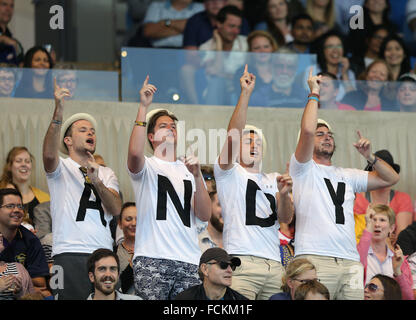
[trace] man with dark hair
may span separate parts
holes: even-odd
[[[222,8],[226,5],[227,0],[204,0],[204,4],[205,10],[194,15],[190,18],[188,20],[185,27],[184,34],[183,45],[184,49],[192,50],[196,50],[202,44],[211,38],[216,27],[216,19],[217,15]],[[250,31],[250,29],[247,21],[244,17],[242,23],[240,33],[247,36]]]
[[[196,218],[206,222],[211,216],[210,199],[205,186],[198,159],[193,156],[188,156],[182,160],[177,157],[177,134],[175,116],[166,110],[162,112],[158,109],[147,112],[157,88],[148,82],[149,77],[147,76],[140,91],[140,102],[136,119],[129,143],[127,165],[135,196],[135,201],[137,205],[137,217],[135,247],[133,262],[136,294],[146,299],[159,300],[173,299],[177,293],[199,282],[197,277],[198,261],[200,254],[198,243]],[[153,153],[153,157],[144,156],[146,140],[150,143]]]
[[[243,19],[242,11],[236,7],[230,5],[222,8],[218,13],[216,17],[216,24],[217,28],[213,32],[213,37],[209,39],[198,47],[199,50],[235,51],[248,51],[247,37],[240,34],[242,23],[242,17]]]
[[[94,292],[90,294],[87,300],[142,300],[140,297],[132,295],[123,294],[115,289],[119,278],[120,266],[119,257],[112,251],[104,248],[95,250],[88,259],[87,264],[88,274],[90,282],[94,285]]]
[[[280,291],[284,269],[281,263],[281,258],[279,248],[280,241],[278,231],[280,222],[290,223],[293,216],[293,207],[289,194],[293,183],[287,172],[282,175],[276,172],[266,173],[262,170],[263,159],[267,149],[266,140],[261,130],[252,125],[247,124],[247,116],[248,104],[255,86],[255,76],[248,72],[247,64],[240,80],[241,93],[237,104],[229,122],[227,130],[227,138],[214,165],[214,172],[216,180],[218,195],[224,219],[224,232],[223,241],[224,247],[231,255],[240,257],[241,267],[237,268],[233,274],[233,288],[251,300],[267,300],[274,294]]]
[[[291,33],[294,39],[294,40],[287,45],[287,47],[293,50],[297,53],[305,54],[310,52],[310,46],[314,38],[313,19],[307,14],[299,14],[292,19],[291,27]]]
[[[245,55],[241,53],[248,51],[247,37],[239,34],[242,22],[242,12],[237,7],[229,5],[222,8],[216,16],[216,21],[217,29],[214,30],[213,37],[199,46],[199,51],[209,51],[201,57],[201,65],[205,68],[205,72],[207,80],[207,88],[206,93],[203,97],[205,103],[211,105],[228,105],[232,103],[230,99],[234,90],[233,77],[236,71],[243,66],[245,59]]]
[[[68,98],[70,94],[68,89],[59,87],[55,82],[55,111],[44,140],[43,149],[43,161],[49,189],[51,194],[51,210],[53,237],[52,253],[54,260],[54,264],[62,267],[64,271],[64,280],[63,289],[57,289],[58,299],[85,299],[90,292],[87,279],[86,262],[90,254],[98,248],[105,248],[112,249],[113,241],[110,229],[110,222],[112,218],[120,213],[121,203],[117,178],[112,170],[108,167],[99,166],[93,157],[96,147],[96,121],[91,115],[84,113],[74,114],[62,124],[64,98]],[[65,159],[59,156],[58,150],[70,156]]]
[[[318,277],[328,289],[333,299],[363,299],[363,269],[357,249],[355,237],[355,226],[353,209],[355,193],[370,190],[388,187],[398,182],[399,176],[390,165],[372,153],[370,141],[357,132],[359,140],[353,145],[357,150],[372,166],[374,170],[370,172],[356,169],[347,169],[333,166],[331,160],[335,150],[335,141],[331,126],[326,122],[317,118],[319,98],[322,76],[312,76],[312,67],[309,73],[308,84],[311,92],[303,114],[297,148],[290,161],[290,174],[293,180],[293,199],[296,215],[295,257],[301,257],[310,260],[316,267]]]
[[[209,193],[211,201],[211,217],[209,221],[207,226],[200,232],[198,236],[199,240],[199,245],[203,253],[207,248],[215,247],[223,247],[223,230],[224,222],[222,216],[222,210],[218,198],[217,192],[216,190]]]
[[[210,248],[203,253],[200,258],[198,274],[203,283],[189,288],[176,296],[175,300],[248,300],[247,298],[236,291],[230,288],[232,281],[232,273],[234,269],[242,263],[239,258],[229,256],[225,250],[220,248]]]
[[[0,261],[9,262],[19,262],[26,268],[31,278],[35,288],[38,291],[45,297],[52,296],[47,288],[46,277],[49,277],[49,270],[45,256],[39,239],[30,231],[21,225],[24,215],[22,200],[22,196],[17,189],[9,188],[4,189],[0,189]]]

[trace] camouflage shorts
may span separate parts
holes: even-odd
[[[134,276],[135,294],[141,297],[145,300],[173,300],[177,294],[192,286],[200,284],[198,273],[198,266],[196,265],[184,262],[166,259],[159,259],[139,256],[135,258],[133,262]]]

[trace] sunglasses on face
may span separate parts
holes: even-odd
[[[383,290],[376,285],[377,284],[372,283],[368,283],[365,287],[365,289],[367,289],[371,292],[376,292],[378,290]]]
[[[221,269],[225,270],[230,266],[233,272],[236,268],[236,266],[231,263],[227,262],[226,262],[220,261],[222,262],[214,262],[206,263],[211,265],[218,264]]]

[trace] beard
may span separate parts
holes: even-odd
[[[219,232],[222,233],[223,231],[223,222],[220,221],[220,219],[214,216],[211,216],[210,221],[211,224],[214,228],[215,229]]]
[[[94,281],[96,289],[103,293],[103,294],[107,296],[113,293],[115,289],[116,283],[115,279],[111,277],[102,277],[100,280],[98,279],[94,276]],[[108,280],[114,281],[113,282],[113,286],[109,289],[106,287],[105,287],[103,283]]]
[[[331,159],[335,151],[335,144],[333,148],[331,151],[329,151],[321,147],[315,148],[315,154],[316,156],[328,159]]]

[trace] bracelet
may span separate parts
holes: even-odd
[[[308,100],[314,100],[318,103],[319,103],[319,99],[317,97],[313,96],[314,97],[308,97]]]
[[[315,97],[319,99],[320,97],[320,95],[319,94],[311,93],[308,95],[308,99],[310,97]]]
[[[367,160],[368,164],[372,169],[377,161],[378,161],[378,157],[376,156],[374,156],[374,160],[375,161],[371,162]]]
[[[59,125],[63,124],[61,123],[63,122],[58,120],[52,119],[51,123]]]
[[[135,121],[135,126],[139,126],[146,127],[147,123],[148,122],[140,121]]]

